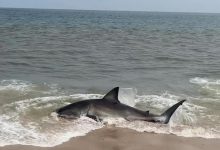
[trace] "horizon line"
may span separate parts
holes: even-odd
[[[83,11],[105,11],[120,12],[149,12],[164,13],[187,13],[202,14],[220,14],[220,12],[200,12],[194,11],[196,12],[190,11],[191,12],[179,11],[164,11],[148,10],[120,10],[104,9],[77,9],[71,8],[73,9],[65,8],[39,8],[23,7],[0,7],[0,9],[31,9],[46,10],[68,10]]]

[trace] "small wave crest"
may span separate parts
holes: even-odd
[[[1,107],[0,124],[1,131],[0,132],[0,146],[19,144],[26,145],[31,145],[45,147],[51,147],[62,143],[69,140],[70,138],[84,135],[89,132],[96,129],[103,127],[103,124],[94,121],[88,118],[84,117],[80,118],[75,121],[68,121],[64,120],[60,121],[52,112],[57,108],[64,104],[69,104],[67,99],[75,98],[79,99],[89,97],[99,97],[99,95],[91,94],[87,95],[79,94],[75,94],[77,95],[63,96],[40,97],[36,98],[23,100],[4,105]]]
[[[195,84],[201,87],[200,93],[204,95],[205,95],[213,97],[219,97],[220,95],[220,79],[214,79],[206,78],[194,77],[196,78],[192,78],[190,79],[190,83],[191,83]]]
[[[96,122],[88,117],[82,117],[73,121],[68,121],[64,119],[57,118],[56,113],[53,113],[56,109],[65,105],[81,100],[102,98],[104,96],[100,94],[75,94],[67,95],[57,92],[56,95],[44,95],[37,97],[23,99],[19,99],[15,101],[2,103],[4,104],[0,106],[0,128],[2,129],[0,132],[0,146],[19,144],[26,145],[31,145],[45,147],[52,147],[67,141],[73,137],[82,136],[93,130],[101,128],[105,126],[104,123]],[[180,136],[191,137],[220,138],[219,135],[220,128],[207,124],[202,124],[200,120],[212,120],[217,116],[203,115],[207,113],[207,108],[202,106],[191,103],[191,97],[185,97],[188,101],[176,111],[170,121],[169,125],[163,125],[140,121],[129,122],[123,119],[106,118],[104,121],[108,124],[113,124],[117,127],[129,128],[141,132],[150,132],[171,134],[175,134]],[[154,113],[160,114],[166,109],[181,99],[181,96],[174,95],[166,92],[161,95],[136,95],[137,90],[130,88],[120,89],[119,97],[121,102],[145,110],[149,110]],[[13,90],[17,89],[22,93],[26,88],[32,91],[40,91],[31,88],[39,86],[35,84],[21,81],[22,82],[12,81],[2,81],[1,86],[6,87],[14,82],[13,86],[18,86],[22,85],[23,88],[10,88]],[[48,88],[45,92],[49,91],[54,88]],[[57,87],[53,89],[57,89]]]
[[[218,133],[207,128],[201,127],[196,127],[185,125],[170,125],[157,124],[148,122],[138,121],[131,122],[125,121],[117,122],[117,127],[127,128],[135,130],[139,132],[150,132],[162,134],[173,134],[178,136],[189,137],[195,137],[212,138],[220,138],[219,134]]]
[[[30,82],[19,80],[11,79],[13,80],[4,80],[0,81],[0,91],[7,90],[23,91],[25,91],[29,90],[31,86],[33,86]]]
[[[200,85],[207,85],[205,84],[214,85],[220,85],[220,80],[218,79],[210,79],[206,78],[194,77],[196,78],[191,78],[190,81],[192,83]]]
[[[11,92],[16,91],[22,93],[27,94],[31,92],[36,92],[44,94],[50,94],[57,93],[58,89],[58,88],[57,84],[49,84],[45,83],[41,84],[34,84],[28,81],[19,80],[13,79],[9,80],[1,80],[0,83],[0,92],[7,92],[7,91]]]

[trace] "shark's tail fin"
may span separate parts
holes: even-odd
[[[171,117],[178,107],[183,104],[183,102],[187,101],[185,100],[183,100],[175,104],[164,112],[164,113],[160,116],[164,118],[160,121],[163,121],[161,123],[167,124],[169,121]]]

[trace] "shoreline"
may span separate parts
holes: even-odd
[[[152,150],[170,149],[175,150],[207,150],[207,149],[211,150],[215,150],[219,149],[220,145],[220,139],[207,139],[195,137],[180,137],[175,135],[150,133],[144,132],[138,132],[131,129],[108,126],[100,129],[95,130],[87,134],[88,135],[73,138],[66,142],[60,145],[53,147],[39,147],[35,146],[15,145],[0,147],[0,150],[58,150],[83,150],[87,149],[92,150],[104,150],[102,149],[109,150],[141,150],[145,149]]]

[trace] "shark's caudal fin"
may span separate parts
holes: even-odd
[[[110,101],[110,102],[118,104],[116,103],[120,103],[120,101],[118,99],[119,87],[116,87],[114,88],[109,92],[105,95],[103,99],[106,100]]]
[[[162,119],[159,119],[161,123],[167,124],[169,121],[171,117],[178,107],[183,104],[183,102],[187,101],[185,100],[183,100],[175,104],[164,112],[160,117],[162,117]]]

